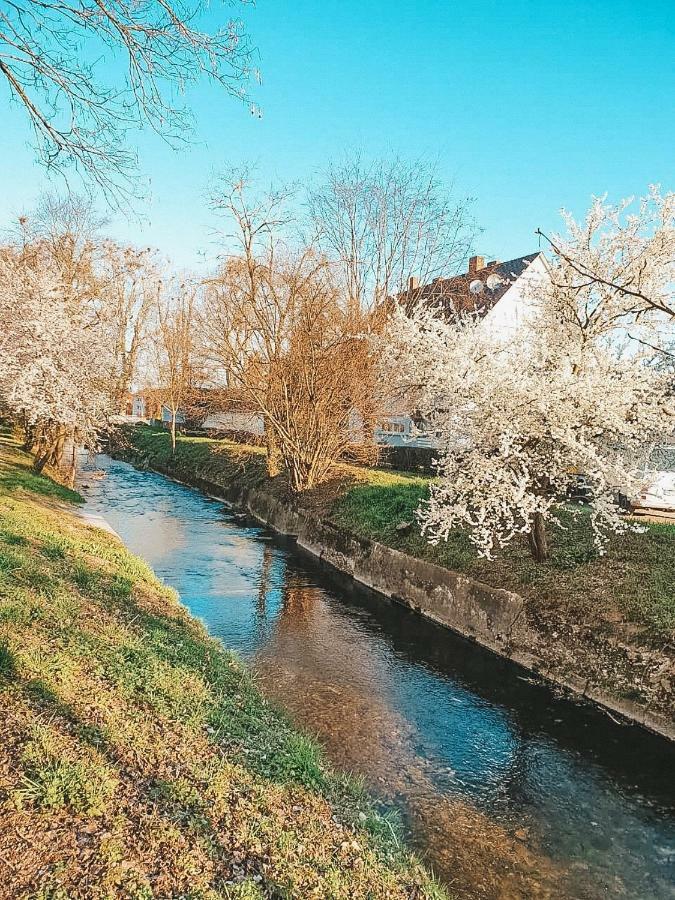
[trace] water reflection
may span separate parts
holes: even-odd
[[[559,701],[517,669],[444,630],[326,573],[258,528],[241,526],[221,504],[160,477],[99,457],[109,477],[91,481],[87,491],[91,507],[106,517],[132,550],[143,555],[213,632],[254,662],[263,686],[298,720],[320,736],[336,764],[362,774],[382,801],[399,806],[418,845],[426,850],[438,871],[465,895],[501,897],[672,897],[674,839],[672,749],[634,729],[616,726],[590,708]]]

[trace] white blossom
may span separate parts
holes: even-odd
[[[432,544],[446,539],[453,528],[466,528],[480,555],[489,557],[519,534],[532,532],[535,520],[558,523],[558,511],[567,504],[566,492],[576,473],[584,476],[589,490],[591,515],[597,550],[603,553],[609,534],[632,527],[616,506],[616,491],[631,495],[641,481],[654,443],[674,426],[669,377],[647,366],[640,354],[621,355],[600,335],[574,330],[560,313],[559,294],[553,288],[540,294],[541,310],[531,325],[508,344],[486,331],[480,322],[459,318],[452,322],[423,305],[407,315],[397,307],[389,324],[387,353],[383,355],[384,374],[409,409],[418,411],[440,438],[442,448],[437,461],[439,477],[431,485],[429,498],[419,509],[420,524]]]

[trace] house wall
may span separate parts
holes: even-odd
[[[171,411],[168,406],[162,406],[161,416],[162,422],[166,424],[170,423],[172,419]],[[176,414],[176,424],[179,425],[185,424],[185,418],[182,412],[179,409]]]
[[[416,448],[435,448],[437,444],[432,435],[417,432],[411,417],[406,415],[391,415],[382,417],[381,425],[377,426],[374,431],[375,442],[384,446],[400,447],[405,446]]]
[[[548,269],[544,258],[541,254],[528,267],[521,277],[517,279],[501,298],[497,304],[488,312],[483,321],[484,326],[488,333],[508,341],[519,331],[527,327],[532,320],[537,309],[537,287],[545,283],[549,276]]]
[[[503,295],[482,321],[482,326],[489,333],[507,342],[528,326],[537,311],[538,297],[537,287],[545,282],[550,276],[544,256],[539,255]],[[438,444],[433,435],[415,433],[414,425],[411,418],[405,415],[391,415],[382,418],[386,426],[375,429],[375,439],[378,444],[389,446],[409,446],[415,448],[437,448]]]
[[[261,414],[256,412],[231,411],[229,412],[219,412],[208,415],[202,426],[206,430],[221,432],[229,431],[249,433],[261,436],[264,432],[264,420]]]

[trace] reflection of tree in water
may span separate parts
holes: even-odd
[[[272,574],[275,555],[270,545],[266,542],[263,546],[260,574],[258,582],[258,591],[255,600],[254,627],[259,645],[265,640],[268,628],[268,595],[272,587]]]
[[[299,630],[305,631],[320,598],[320,590],[314,586],[310,586],[296,574],[287,574],[284,583],[281,612],[277,622],[277,631],[295,632]]]
[[[564,896],[553,887],[558,874],[549,860],[531,851],[503,827],[462,799],[438,789],[432,764],[417,752],[418,735],[410,722],[393,708],[388,699],[388,668],[361,637],[358,627],[335,621],[336,612],[327,603],[320,589],[287,572],[281,610],[268,641],[257,657],[256,668],[265,691],[292,713],[296,720],[320,738],[332,762],[342,769],[362,775],[373,792],[383,800],[402,809],[411,829],[413,840],[424,852],[435,870],[463,896],[501,898],[550,898]]]

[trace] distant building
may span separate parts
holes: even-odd
[[[142,419],[146,419],[146,397],[142,394],[138,393],[131,396],[131,416]]]
[[[206,431],[218,433],[236,432],[262,436],[264,432],[264,419],[261,413],[254,411],[247,411],[239,409],[230,410],[210,413],[205,419],[201,427]]]
[[[403,447],[407,446],[426,449],[437,449],[438,442],[434,433],[425,431],[423,422],[414,423],[412,417],[408,415],[403,414],[399,415],[390,415],[383,418],[374,430],[374,436],[377,444],[395,447]]]
[[[484,257],[474,256],[469,259],[468,272],[448,278],[437,278],[424,286],[416,286],[413,278],[402,301],[409,309],[422,302],[429,303],[442,309],[449,319],[460,313],[469,313],[483,320],[486,328],[499,336],[510,337],[526,323],[534,311],[535,300],[532,288],[550,277],[547,263],[543,253],[537,252],[505,262],[494,260],[486,263]]]
[[[162,403],[161,412],[161,422],[165,427],[169,427],[172,421],[172,413],[170,407]],[[187,422],[184,414],[179,408],[176,413],[175,421],[177,426],[183,425]]]

